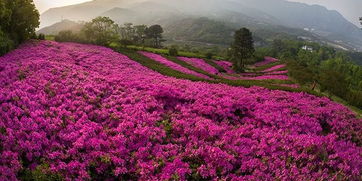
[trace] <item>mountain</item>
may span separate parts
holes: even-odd
[[[288,1],[296,1],[303,2],[309,4],[316,4],[324,6],[329,9],[333,10],[337,10],[339,12],[351,22],[360,27],[359,17],[361,17],[361,13],[362,1],[358,0],[342,0],[344,1],[338,0],[290,0]]]
[[[178,23],[187,24],[191,19],[200,23],[200,18],[206,17],[208,18],[203,20],[209,20],[222,23],[226,26],[239,28],[245,26],[258,31],[262,29],[269,31],[281,30],[292,34],[298,37],[307,35],[307,39],[318,39],[324,42],[349,49],[355,49],[362,50],[362,32],[358,27],[348,21],[340,14],[336,11],[329,10],[324,7],[316,5],[310,5],[282,0],[181,0],[136,0],[132,1],[120,0],[95,0],[90,2],[69,6],[51,9],[41,15],[41,20],[42,26],[52,24],[59,21],[59,17],[74,20],[89,20],[97,16],[108,16],[119,23],[131,22],[135,24],[160,24],[176,31],[177,35],[185,27],[174,28]],[[189,34],[182,37],[193,37],[198,36],[197,34]],[[196,31],[183,31],[194,33]],[[170,30],[166,29],[167,33]],[[203,24],[211,22],[204,22]]]
[[[59,33],[60,31],[69,30],[73,31],[74,32],[79,32],[83,26],[83,24],[82,23],[78,23],[70,20],[64,20],[60,22],[59,22],[47,27],[45,27],[37,31],[37,33],[39,33],[51,35],[55,35]]]

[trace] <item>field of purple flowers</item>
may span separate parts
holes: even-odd
[[[349,109],[326,98],[313,96],[305,93],[295,93],[256,87],[246,88],[177,79],[164,76],[145,67],[123,55],[106,48],[89,45],[43,41],[41,42],[29,42],[18,49],[0,58],[0,180],[16,180],[27,174],[40,177],[53,178],[57,177],[68,180],[264,180],[362,180],[362,120],[356,117]]]

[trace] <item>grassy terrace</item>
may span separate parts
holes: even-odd
[[[211,83],[220,84],[218,83],[227,84],[233,86],[240,86],[245,87],[258,86],[266,88],[273,90],[282,90],[292,92],[306,92],[318,96],[323,96],[319,93],[306,88],[294,88],[279,86],[273,84],[289,84],[293,83],[292,81],[276,80],[231,80],[227,79],[214,75],[212,75],[202,70],[192,66],[184,62],[179,60],[175,57],[166,56],[168,59],[185,67],[213,78],[213,80],[208,80],[191,75],[179,72],[160,63],[142,55],[138,53],[135,49],[121,48],[113,48],[113,49],[127,56],[131,59],[147,67],[164,75],[181,79],[187,79],[193,81],[201,81]]]
[[[161,49],[157,48],[145,47],[131,45],[126,47],[129,49],[135,50],[139,50],[146,51],[150,52],[164,55],[168,55],[168,49]],[[180,51],[178,52],[179,56],[187,57],[204,58],[205,58],[205,55],[199,53],[189,52]],[[221,57],[215,57],[216,59],[220,59],[221,60],[225,58]]]

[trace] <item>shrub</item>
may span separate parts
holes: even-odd
[[[76,34],[75,35],[72,31],[68,30],[66,31],[60,31],[55,37],[55,41],[62,42],[82,42],[80,36]]]
[[[169,49],[168,54],[171,56],[178,56],[178,51],[176,47],[173,46]]]
[[[126,39],[121,39],[120,42],[123,47],[126,47],[133,44],[133,41]]]
[[[214,55],[213,53],[209,52],[207,53],[205,54],[207,55],[205,55],[207,59],[212,59]]]
[[[40,33],[37,38],[39,40],[45,40],[45,35],[41,33]]]
[[[14,42],[6,35],[8,34],[3,33],[0,29],[0,56],[8,52],[12,49],[14,48]]]

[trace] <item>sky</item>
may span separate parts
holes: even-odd
[[[362,17],[362,12],[360,8],[362,7],[362,0],[288,0],[290,1],[301,2],[309,4],[318,4],[327,7],[327,8],[332,10],[336,10],[342,14],[346,19],[357,25],[359,25],[359,20],[358,22],[359,17]],[[40,13],[42,13],[48,9],[51,8],[55,7],[59,7],[73,4],[77,4],[82,2],[91,1],[89,0],[34,0],[35,3]]]
[[[89,1],[91,0],[34,0],[34,2],[40,12],[41,13],[42,13],[50,8],[57,7],[65,6],[67,5],[78,4],[84,2]]]

